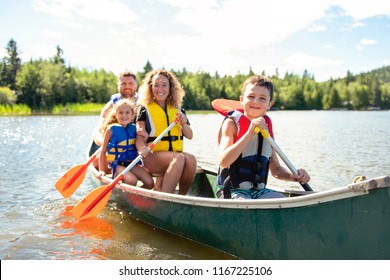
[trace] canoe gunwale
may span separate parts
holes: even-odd
[[[377,188],[390,187],[390,176],[381,176],[383,177],[374,178],[334,189],[316,192],[311,192],[305,195],[274,199],[252,200],[232,200],[211,198],[188,196],[159,192],[129,185],[124,183],[120,183],[114,188],[121,191],[134,194],[152,199],[163,200],[176,203],[207,207],[228,208],[251,209],[276,209],[300,207],[315,205],[332,201],[369,194],[369,191]],[[113,180],[107,176],[103,176],[101,182],[105,184],[108,184]],[[91,168],[94,177],[96,177],[97,173],[96,169]]]

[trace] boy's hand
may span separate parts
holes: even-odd
[[[309,182],[310,181],[310,177],[306,170],[302,169],[298,169],[298,175],[291,174],[290,177],[292,181],[300,182],[300,183],[304,184]]]
[[[249,130],[253,132],[253,134],[257,134],[259,131],[259,130],[255,128],[265,129],[268,130],[268,128],[265,120],[261,115],[261,117],[254,119],[251,122]]]

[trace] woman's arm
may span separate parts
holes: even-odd
[[[139,119],[136,123],[137,129],[137,131],[142,131],[142,133],[142,134],[139,134],[137,132],[136,141],[136,146],[138,153],[142,155],[144,157],[151,151],[147,144],[147,138],[146,138],[142,135],[144,133],[146,133],[145,126],[145,121],[140,121]]]
[[[192,129],[189,124],[186,114],[182,113],[184,112],[180,112],[178,113],[179,117],[179,121],[182,128],[183,136],[190,140],[193,138],[193,133]]]

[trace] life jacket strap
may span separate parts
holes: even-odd
[[[165,137],[161,138],[161,141],[174,141],[183,140],[183,136],[163,136]],[[148,142],[152,142],[158,137],[148,137]]]

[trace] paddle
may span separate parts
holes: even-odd
[[[81,201],[73,208],[73,215],[80,221],[88,219],[94,217],[104,208],[108,201],[111,194],[112,189],[123,179],[124,175],[128,172],[142,159],[142,155],[138,155],[136,159],[133,160],[131,164],[124,169],[109,185],[104,185],[92,191]],[[164,136],[167,133],[180,121],[176,117],[175,121],[168,126],[149,146],[150,150],[154,149],[153,148]]]
[[[97,157],[100,153],[101,148],[99,148],[88,160],[85,164],[80,164],[75,166],[70,169],[56,182],[55,186],[59,192],[63,195],[64,199],[70,197],[81,184],[85,177],[87,170],[88,166],[93,162],[94,162]]]
[[[240,102],[238,101],[223,99],[216,99],[212,101],[212,106],[216,111],[225,116],[229,112],[233,110],[240,110],[242,113],[243,109]],[[296,169],[273,139],[267,130],[256,128],[255,131],[257,133],[261,132],[262,136],[267,140],[284,162],[293,174],[298,175],[298,171]],[[304,184],[300,183],[303,188],[307,191],[313,191],[311,187],[306,183]]]

